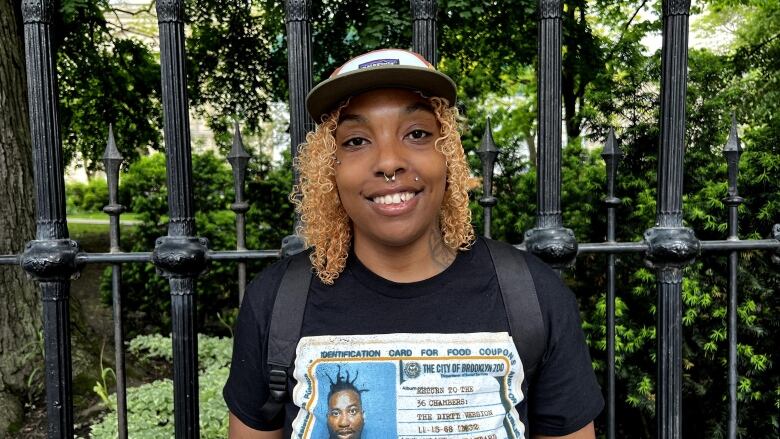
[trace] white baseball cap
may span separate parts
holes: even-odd
[[[339,103],[352,96],[378,88],[402,88],[420,91],[426,96],[445,98],[450,106],[454,105],[456,97],[456,88],[452,79],[437,70],[419,54],[401,49],[380,49],[360,55],[348,61],[334,71],[328,79],[323,81],[311,90],[306,99],[307,110],[316,122],[320,122],[322,117],[334,109]]]

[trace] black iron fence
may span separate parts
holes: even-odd
[[[120,437],[127,438],[127,428],[122,320],[121,267],[125,263],[153,262],[161,275],[171,282],[175,424],[176,438],[199,438],[198,409],[197,341],[194,316],[195,280],[211,260],[237,261],[241,289],[246,280],[246,260],[279,257],[300,250],[302,243],[294,234],[284,239],[281,250],[246,250],[245,245],[245,223],[244,176],[249,156],[244,149],[238,128],[228,158],[233,168],[236,198],[231,207],[236,214],[237,251],[209,250],[207,240],[197,237],[194,220],[192,172],[187,92],[185,88],[183,2],[179,0],[157,0],[160,44],[170,223],[167,235],[159,238],[152,252],[121,252],[119,236],[118,171],[122,159],[110,131],[104,158],[110,196],[104,211],[110,215],[110,253],[87,253],[80,250],[78,243],[69,239],[65,210],[64,179],[56,80],[52,43],[54,0],[22,0],[36,197],[37,234],[21,255],[0,256],[0,264],[18,264],[40,282],[43,306],[48,434],[49,438],[73,438],[69,300],[70,279],[85,263],[112,263],[113,312],[116,349],[117,405]],[[739,240],[737,226],[737,208],[743,201],[737,190],[737,171],[741,148],[734,121],[724,153],[728,163],[729,234],[726,240],[699,241],[692,230],[682,226],[682,200],[688,27],[690,0],[663,0],[663,31],[660,140],[658,163],[657,221],[640,242],[615,242],[616,207],[621,203],[614,193],[616,167],[621,155],[611,131],[602,155],[607,165],[607,242],[578,244],[572,231],[563,227],[561,208],[561,153],[562,131],[561,98],[561,1],[539,0],[537,216],[536,227],[526,232],[522,246],[555,266],[570,264],[579,253],[607,253],[607,438],[615,438],[615,255],[625,253],[641,253],[657,272],[657,386],[656,391],[657,437],[681,439],[681,392],[682,370],[681,347],[681,297],[682,269],[701,252],[727,252],[729,260],[728,327],[729,438],[737,438],[737,263],[741,250],[768,250],[776,262],[780,262],[780,225],[774,225],[773,239]],[[286,0],[292,147],[300,143],[312,125],[303,105],[312,83],[311,62],[310,0]],[[411,0],[414,36],[413,49],[435,62],[437,1],[433,0]],[[498,201],[491,195],[493,168],[498,152],[488,124],[479,153],[484,167],[484,234],[490,236],[491,209]]]

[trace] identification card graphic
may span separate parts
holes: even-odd
[[[298,383],[293,392],[293,401],[300,409],[293,425],[293,437],[303,439],[323,439],[332,438],[351,439],[424,438],[431,439],[453,437],[465,439],[485,439],[524,438],[525,427],[520,421],[514,406],[523,400],[521,388],[523,369],[511,337],[506,333],[473,333],[469,334],[399,334],[305,337],[299,341],[294,375]]]

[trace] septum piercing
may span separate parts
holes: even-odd
[[[386,182],[395,182],[396,178],[396,172],[393,172],[392,176],[390,177],[387,176],[383,171],[383,175]]]

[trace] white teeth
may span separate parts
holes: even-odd
[[[389,194],[382,196],[378,196],[373,198],[373,202],[379,204],[397,204],[411,200],[415,195],[413,192],[406,192],[402,193]]]

